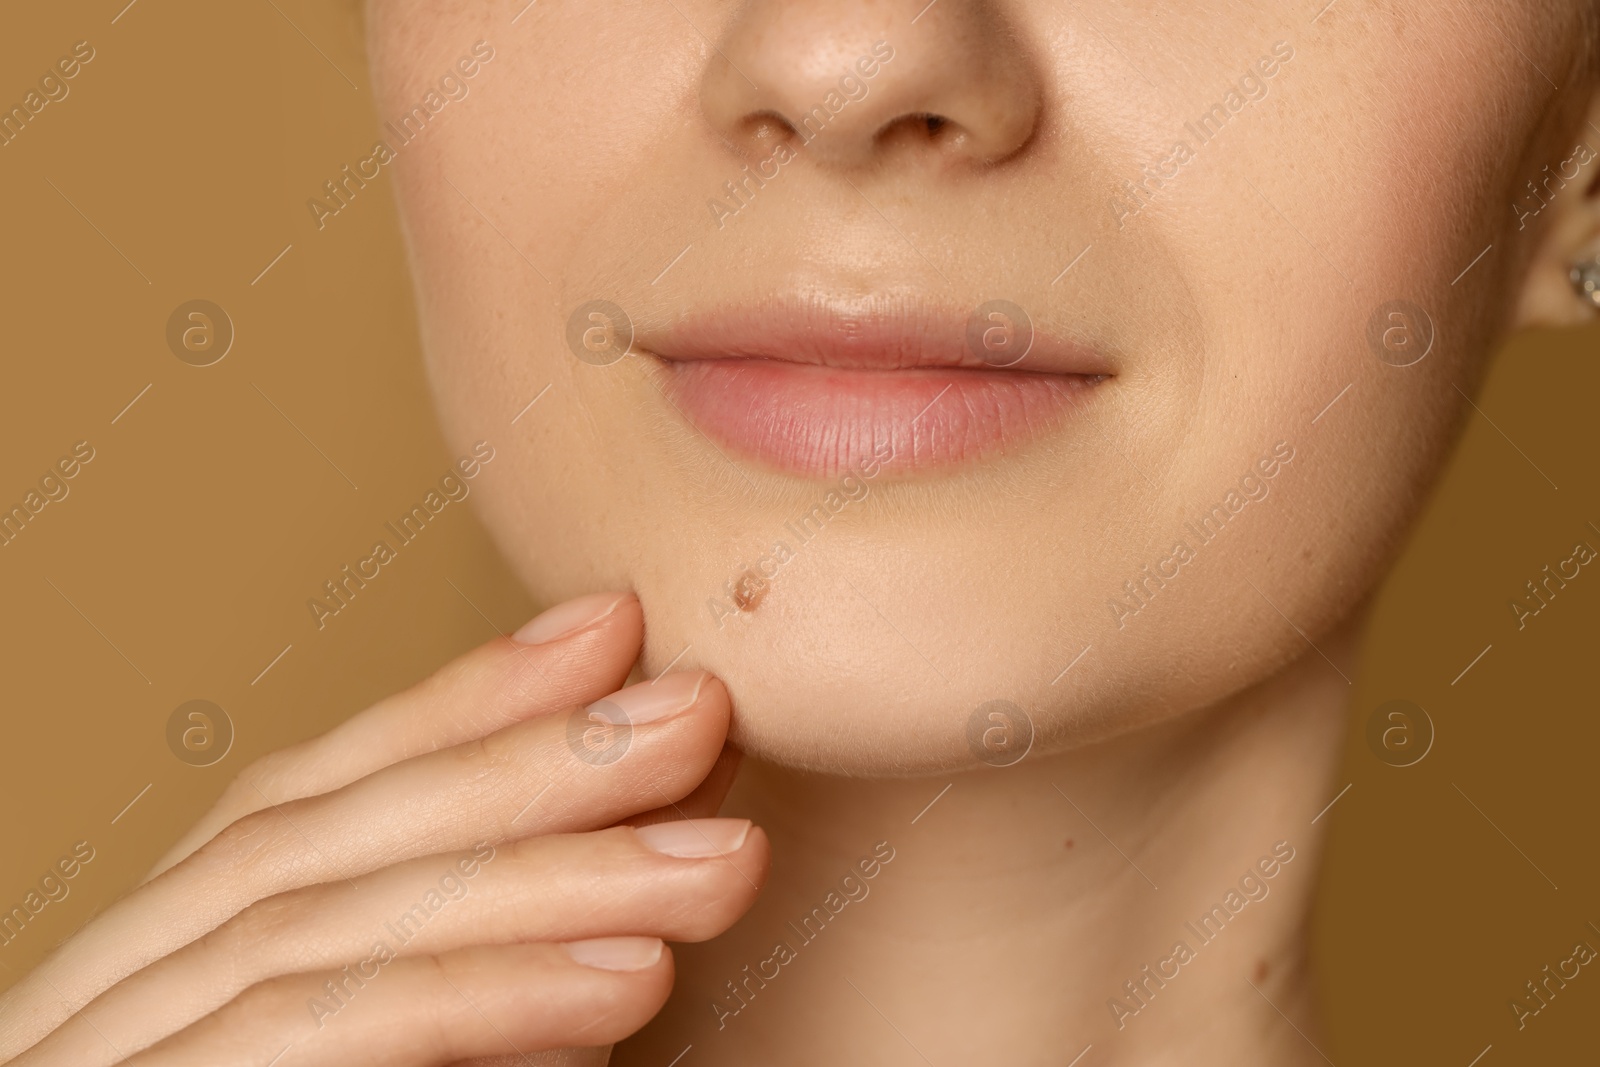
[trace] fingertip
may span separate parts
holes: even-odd
[[[675,858],[698,859],[727,856],[743,848],[753,823],[747,818],[702,818],[660,822],[634,828],[634,833],[639,843],[654,852]]]
[[[702,706],[731,708],[731,696],[726,686],[717,676],[701,668],[696,673],[702,676],[698,686],[698,701]]]
[[[583,966],[607,971],[622,972],[640,971],[655,966],[667,951],[664,941],[658,937],[619,936],[588,939],[563,943],[562,947],[573,961]]]
[[[630,592],[601,592],[578,597],[549,608],[521,627],[510,636],[518,644],[532,646],[549,644],[568,639],[605,622],[629,604],[637,605],[636,596]]]

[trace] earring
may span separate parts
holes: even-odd
[[[1569,272],[1569,278],[1577,296],[1595,308],[1600,309],[1600,253],[1574,264]]]

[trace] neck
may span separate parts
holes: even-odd
[[[1308,915],[1328,817],[1311,822],[1334,797],[1349,685],[1314,652],[1256,688],[1153,728],[1060,755],[938,779],[866,780],[831,778],[748,760],[723,813],[752,817],[773,838],[773,875],[752,912],[728,934],[708,944],[678,947],[679,978],[669,1007],[613,1061],[664,1063],[692,1042],[697,1064],[818,1062],[1066,1064],[1092,1044],[1083,1066],[1323,1062],[1306,961]],[[1348,663],[1349,633],[1319,644]]]

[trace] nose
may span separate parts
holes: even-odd
[[[918,15],[906,5],[873,0],[749,0],[720,39],[701,82],[701,108],[714,129],[740,152],[759,152],[762,144],[783,142],[821,162],[841,167],[860,167],[892,155],[994,163],[1016,154],[1029,142],[1039,121],[1042,99],[1041,79],[996,0],[936,0]]]

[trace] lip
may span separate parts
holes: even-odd
[[[1090,346],[1044,334],[1014,304],[998,307],[999,320],[907,300],[848,305],[816,301],[780,301],[692,315],[658,331],[640,327],[635,346],[661,360],[665,393],[695,427],[728,452],[801,477],[826,478],[869,467],[893,473],[911,473],[976,463],[1005,455],[1054,429],[1113,369],[1105,354]]]

